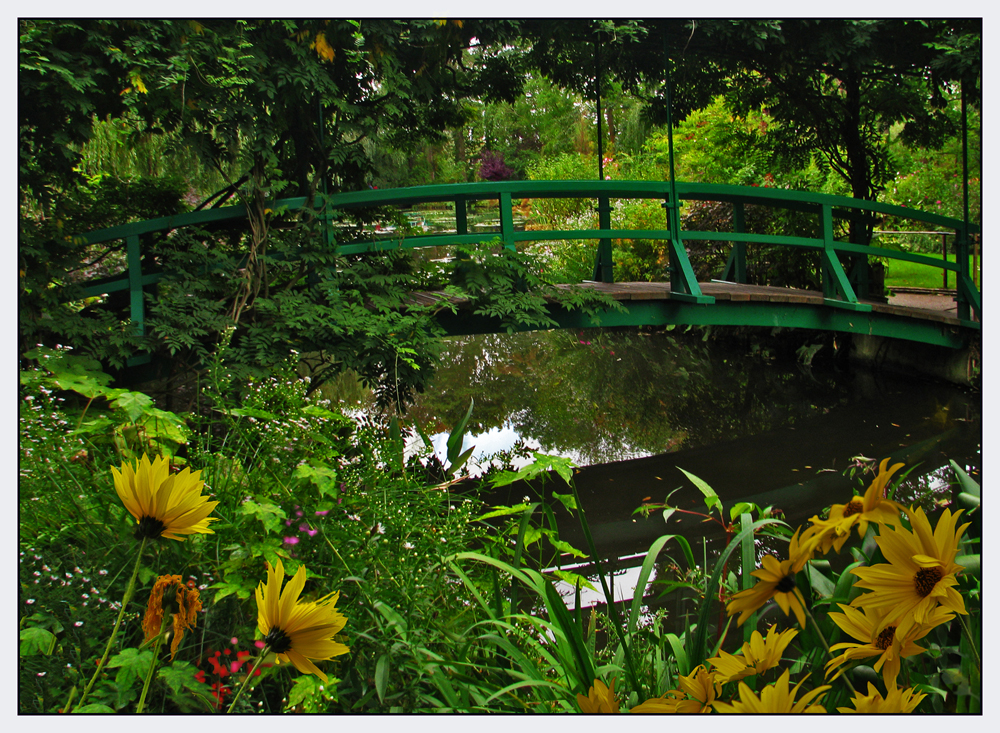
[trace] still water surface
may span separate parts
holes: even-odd
[[[600,555],[617,569],[615,597],[630,599],[645,551],[659,535],[683,533],[693,546],[722,539],[722,531],[692,515],[672,517],[668,526],[657,512],[646,518],[633,512],[645,502],[661,502],[673,489],[672,505],[703,510],[702,494],[677,469],[682,468],[708,482],[728,507],[740,500],[779,507],[793,528],[834,502],[845,503],[857,481],[845,477],[844,470],[867,459],[901,461],[916,468],[900,489],[900,498],[933,509],[952,495],[949,457],[981,481],[981,403],[978,395],[949,385],[853,369],[823,357],[834,352],[829,336],[815,339],[822,346],[809,366],[787,346],[762,347],[746,340],[700,339],[669,332],[555,331],[451,339],[434,382],[410,412],[416,422],[439,429],[433,440],[442,459],[447,430],[476,399],[465,447],[475,445],[478,460],[523,443],[544,453],[569,457],[582,467],[574,478]],[[556,508],[562,538],[579,548],[586,547],[578,521]],[[487,497],[492,503],[510,505],[523,500],[527,487],[516,485]],[[604,597],[590,593],[582,601],[589,604]]]
[[[645,502],[662,502],[673,489],[672,505],[693,510],[704,509],[702,495],[678,468],[696,475],[713,487],[727,508],[739,500],[780,508],[793,528],[834,502],[844,503],[859,482],[843,475],[850,466],[886,458],[915,467],[897,497],[932,510],[952,497],[950,458],[981,482],[981,395],[945,384],[854,369],[835,358],[830,334],[803,342],[800,335],[762,345],[751,338],[715,333],[706,340],[693,333],[594,330],[449,338],[438,373],[407,415],[429,434],[442,461],[449,430],[476,400],[464,447],[474,446],[479,471],[489,466],[488,456],[524,445],[547,454],[569,457],[581,468],[574,478],[600,556],[617,569],[615,597],[630,599],[645,550],[660,535],[682,533],[693,547],[722,538],[722,531],[692,515],[673,515],[668,526],[658,512],[646,518],[633,512]],[[561,538],[582,549],[586,546],[578,521],[555,503]],[[483,497],[494,505],[521,503],[533,489],[516,484]],[[515,467],[529,460],[510,455]],[[552,483],[546,491],[567,489]]]

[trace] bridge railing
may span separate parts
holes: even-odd
[[[840,253],[856,258],[875,257],[912,262],[956,273],[958,318],[973,327],[981,317],[980,293],[969,274],[969,239],[980,227],[941,215],[898,206],[831,195],[782,189],[676,182],[676,200],[672,200],[668,181],[581,181],[562,180],[489,182],[380,189],[334,194],[317,203],[299,197],[274,201],[268,206],[276,213],[318,209],[326,227],[325,240],[342,255],[402,249],[481,244],[499,239],[511,250],[519,243],[564,240],[596,240],[594,280],[613,283],[612,239],[662,240],[668,242],[671,298],[709,304],[714,298],[703,293],[695,277],[684,243],[688,241],[732,242],[732,249],[721,279],[746,283],[746,244],[771,244],[817,251],[821,258],[824,301],[828,306],[864,312],[872,307],[860,300],[840,262]],[[245,206],[238,205],[133,223],[80,235],[75,240],[92,244],[125,239],[126,267],[122,273],[85,284],[84,294],[90,296],[129,290],[132,325],[142,333],[146,315],[142,290],[158,281],[163,273],[143,268],[143,237],[186,227],[240,222],[249,219]],[[909,252],[835,240],[834,220],[873,216],[888,216],[920,223],[922,229],[933,227],[954,233],[957,256],[955,261]],[[670,215],[686,201],[724,201],[733,205],[733,232],[656,229],[611,228],[611,201],[622,199],[657,199]],[[427,204],[445,204],[454,211],[454,231],[408,234],[398,232],[388,237],[372,234],[371,240],[354,235],[350,242],[337,242],[339,212],[390,206],[409,208]],[[599,227],[571,230],[517,231],[514,224],[514,206],[523,200],[544,198],[595,200]],[[819,237],[776,235],[746,232],[744,211],[750,205],[804,212],[817,216]],[[499,231],[469,232],[469,204],[489,200],[498,201]]]

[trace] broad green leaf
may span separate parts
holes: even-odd
[[[36,627],[30,627],[20,630],[19,635],[20,644],[19,649],[19,655],[23,656],[42,655],[50,655],[54,652],[57,640],[56,636],[48,630]]]
[[[548,536],[548,540],[556,549],[565,554],[568,554],[578,558],[587,558],[586,554],[574,547],[569,543],[565,541],[557,539],[554,539],[550,536]]]
[[[248,498],[240,507],[239,511],[241,514],[254,516],[262,523],[266,532],[276,532],[280,531],[282,521],[287,519],[287,515],[281,508],[274,504],[270,503],[258,503]]]
[[[111,401],[111,405],[116,408],[123,410],[131,422],[136,423],[153,403],[151,398],[142,393],[123,390],[120,394]]]
[[[552,496],[563,504],[567,510],[571,512],[578,509],[575,498],[572,494],[560,494],[554,491],[553,490]]]
[[[141,651],[134,648],[126,648],[120,653],[112,657],[107,664],[107,668],[118,668],[119,670],[116,676],[116,684],[123,690],[128,689],[135,681],[144,679],[150,664],[153,660],[153,653],[149,649]]]
[[[584,576],[569,571],[559,570],[552,570],[551,574],[575,588],[578,582],[580,586],[595,592],[597,591],[594,585]]]

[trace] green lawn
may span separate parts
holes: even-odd
[[[886,274],[885,285],[891,287],[943,288],[943,281],[942,270],[929,266],[901,260],[890,260],[886,266]],[[954,289],[956,285],[956,275],[952,272],[948,272],[948,287]],[[972,260],[970,256],[970,272],[972,267]]]

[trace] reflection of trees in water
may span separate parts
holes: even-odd
[[[794,366],[772,364],[768,359],[718,342],[666,332],[593,330],[484,335],[447,341],[440,365],[427,393],[420,396],[408,415],[430,430],[447,430],[463,413],[472,398],[476,400],[470,430],[476,434],[509,424],[523,437],[536,439],[546,451],[575,452],[586,463],[597,463],[703,445],[772,429],[831,407],[845,396],[831,379],[821,379]]]

